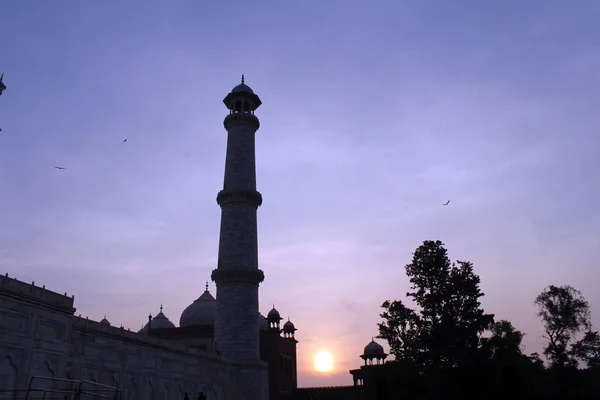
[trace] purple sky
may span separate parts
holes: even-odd
[[[265,200],[259,211],[260,261],[267,278],[261,288],[261,312],[267,313],[272,303],[297,325],[300,385],[351,384],[348,369],[359,366],[362,349],[376,333],[382,301],[402,297],[409,286],[402,267],[411,260],[413,250],[426,238],[445,241],[452,259],[471,259],[482,280],[485,310],[510,320],[525,333],[525,352],[540,351],[544,339],[532,300],[547,284],[574,285],[590,301],[594,321],[600,325],[599,263],[600,191],[600,73],[600,4],[597,0],[505,2],[427,0],[375,2],[355,1],[250,2],[226,1],[212,8],[199,1],[55,2],[5,2],[0,13],[0,67],[8,87],[0,101],[0,272],[76,296],[77,312],[99,321],[106,312],[110,322],[137,330],[163,302],[166,315],[176,324],[183,309],[200,295],[216,261],[220,212],[214,198],[222,186],[226,137],[222,122],[227,111],[221,101],[243,74],[264,103],[257,113],[262,125],[257,134],[258,187]],[[312,356],[319,348],[333,352],[337,372],[323,376],[312,372]]]

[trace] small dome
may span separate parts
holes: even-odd
[[[278,322],[283,319],[280,317],[280,313],[273,307],[269,312],[267,316],[268,323],[269,322]]]
[[[268,330],[269,326],[266,317],[259,313],[258,318],[259,330]]]
[[[288,320],[283,326],[283,331],[287,333],[293,333],[297,330],[296,329],[293,323],[288,319]]]
[[[147,333],[150,328],[154,329],[175,328],[175,325],[166,317],[162,311],[163,308],[161,304],[159,313],[155,317],[151,319],[151,321],[144,326],[138,333]]]
[[[232,93],[246,92],[252,94],[254,94],[253,90],[247,85],[245,83],[241,83],[233,88],[231,92]]]
[[[380,344],[376,343],[373,338],[373,340],[364,348],[364,356],[370,356],[374,357],[386,355],[383,348]]]
[[[213,325],[215,320],[216,312],[216,300],[211,294],[208,289],[208,284],[207,282],[205,291],[202,295],[184,310],[180,318],[180,326],[182,327],[200,325]]]
[[[110,325],[110,322],[107,320],[106,315],[105,315],[103,319],[100,322],[100,324],[106,325]]]
[[[152,321],[151,325],[152,329],[174,328],[175,328],[175,325],[164,315],[162,311],[152,319]]]

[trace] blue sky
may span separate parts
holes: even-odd
[[[403,298],[408,286],[403,267],[423,239],[444,240],[453,259],[470,259],[481,277],[486,311],[509,320],[525,333],[526,352],[540,351],[544,341],[532,301],[545,286],[570,284],[581,290],[592,306],[593,320],[600,324],[599,263],[600,143],[598,105],[600,101],[600,3],[592,0],[507,2],[455,1],[382,1],[224,2],[213,6],[198,1],[58,2],[5,2],[0,15],[0,65],[8,88],[0,98],[0,269],[14,277],[76,296],[77,312],[137,330],[163,302],[166,315],[176,324],[183,309],[200,295],[216,261],[220,212],[214,198],[222,186],[226,135],[222,123],[227,111],[221,101],[243,74],[264,103],[257,113],[262,125],[257,134],[257,175],[264,202],[259,212],[260,264],[267,277],[261,288],[261,312],[267,313],[273,301],[284,317],[290,316],[298,328],[300,385],[351,384],[349,369],[360,365],[361,350],[377,332],[380,306],[385,299]],[[319,348],[333,352],[337,371],[323,376],[312,372],[312,357]]]

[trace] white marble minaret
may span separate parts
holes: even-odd
[[[216,350],[223,356],[229,359],[248,362],[259,362],[258,295],[259,284],[264,280],[264,273],[258,268],[257,217],[257,209],[262,203],[262,195],[256,190],[255,133],[259,127],[259,120],[253,113],[261,104],[261,100],[245,82],[242,74],[242,83],[237,86],[225,97],[224,102],[230,113],[224,118],[224,126],[227,131],[227,148],[223,189],[218,193],[217,202],[222,209],[217,270],[213,270],[211,278],[217,285],[217,301],[214,333]]]

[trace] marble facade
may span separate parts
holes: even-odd
[[[35,376],[89,381],[119,388],[123,400],[183,399],[186,391],[194,400],[199,392],[204,392],[208,399],[267,399],[267,373],[266,364],[242,366],[217,355],[210,348],[204,351],[196,347],[189,347],[183,342],[161,339],[75,316],[74,298],[56,293],[6,276],[0,276],[0,391],[23,390],[29,386],[31,378]],[[244,398],[233,394],[245,392],[234,384],[241,380],[246,381],[248,374],[261,384],[261,393],[249,393]],[[48,380],[35,381],[34,389],[50,389],[55,382]],[[15,394],[16,398],[25,398],[19,394]]]

